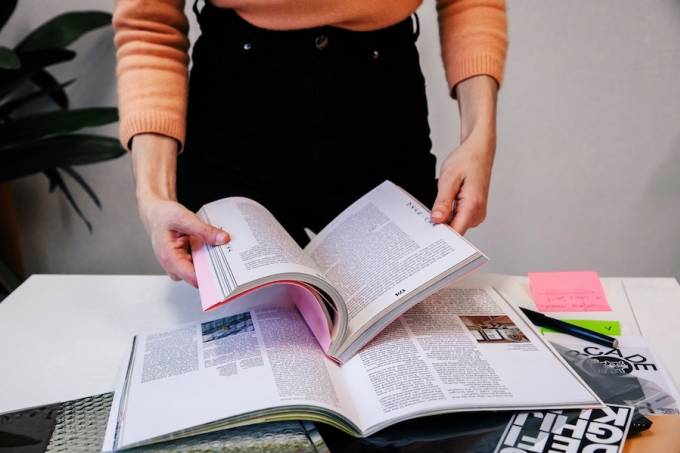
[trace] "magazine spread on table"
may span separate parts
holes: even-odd
[[[238,426],[276,420],[310,420],[326,423],[355,436],[366,436],[402,420],[453,411],[550,409],[601,407],[601,401],[551,347],[528,325],[526,320],[490,288],[444,288],[398,318],[355,356],[341,366],[326,356],[282,285],[266,287],[222,308],[219,315],[198,324],[190,324],[135,338],[123,377],[115,394],[103,449],[110,451]]]
[[[209,246],[198,243],[191,244],[203,309],[208,310],[267,285],[286,283],[290,294],[311,330],[328,355],[344,363],[386,326],[411,307],[447,284],[478,268],[488,260],[484,255],[448,225],[435,225],[430,222],[430,211],[402,189],[390,182],[386,181],[353,204],[332,221],[302,250],[292,238],[265,207],[250,199],[237,197],[226,198],[204,205],[198,213],[204,220],[229,232],[232,238],[229,243],[221,246]]]
[[[618,337],[620,347],[616,348],[602,346],[562,334],[548,333],[545,337],[600,398],[607,403],[634,406],[642,415],[680,415],[680,396],[667,372],[658,359],[644,337],[630,335]]]

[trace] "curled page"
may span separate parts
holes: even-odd
[[[316,298],[311,290],[304,285],[293,281],[282,281],[266,284],[245,293],[275,284],[283,284],[287,286],[289,295],[320,345],[324,352],[328,353],[331,341],[331,328],[320,304],[321,302]],[[218,291],[213,273],[211,269],[206,246],[196,238],[192,237],[193,261],[198,280],[202,283],[198,286],[203,310],[208,310],[216,305],[213,301],[220,301],[222,297]]]
[[[331,329],[321,306],[320,302],[314,295],[311,290],[303,285],[291,281],[288,285],[288,291],[295,305],[313,334],[324,351],[328,353],[331,342]]]

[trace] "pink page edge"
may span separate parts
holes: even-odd
[[[289,292],[295,304],[302,316],[323,350],[327,353],[331,345],[330,327],[324,314],[319,306],[319,302],[309,289],[303,285],[293,282],[287,282]]]
[[[222,300],[221,296],[218,292],[217,283],[210,266],[207,246],[194,237],[191,238],[192,252],[192,257],[197,279],[199,292],[203,311],[207,311]]]

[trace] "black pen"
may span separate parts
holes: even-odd
[[[612,337],[578,326],[553,318],[547,316],[541,313],[521,307],[519,307],[534,325],[550,329],[588,341],[598,344],[616,349],[618,348],[618,340]]]

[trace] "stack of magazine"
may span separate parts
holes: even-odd
[[[463,288],[450,285],[485,262],[485,256],[447,225],[432,225],[427,209],[396,185],[385,182],[350,206],[313,239],[307,247],[301,249],[262,205],[244,198],[229,198],[205,205],[198,213],[206,220],[229,231],[233,239],[228,245],[212,247],[194,243],[194,257],[203,308],[214,308],[202,323],[185,325],[135,337],[114,400],[103,449],[107,451],[134,447],[233,427],[278,420],[306,420],[322,422],[357,437],[367,436],[400,421],[436,414],[465,411],[591,408],[602,407],[602,402],[564,361],[493,288]]]

